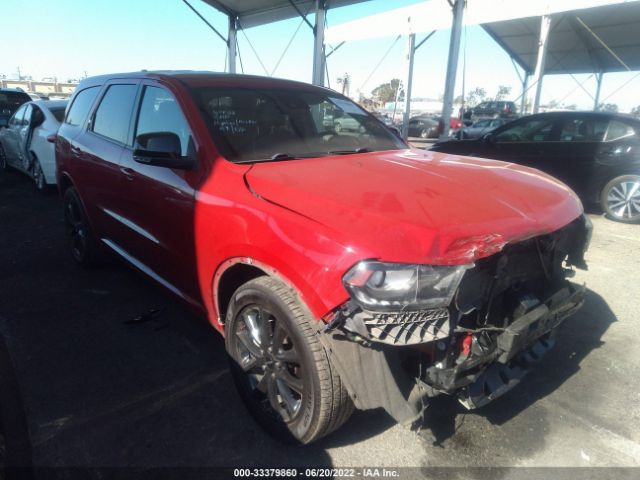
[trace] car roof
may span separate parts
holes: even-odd
[[[68,104],[68,100],[37,100],[33,102],[34,104],[41,105],[49,109],[62,108],[66,108],[67,104]]]
[[[318,89],[329,90],[332,94],[342,96],[335,91],[324,88],[311,85],[307,83],[284,79],[252,75],[240,74],[233,74],[221,72],[182,70],[165,70],[151,71],[143,70],[141,71],[109,74],[91,77],[82,80],[77,88],[78,91],[87,87],[98,86],[103,84],[108,81],[116,79],[147,79],[163,80],[174,79],[179,81],[189,87],[193,87],[206,85],[207,80],[219,80],[226,81],[233,80],[234,85],[241,86],[254,86],[257,82],[266,87],[284,87]]]
[[[640,120],[628,114],[610,112],[594,111],[577,111],[570,110],[566,111],[558,111],[539,113],[520,118],[531,118],[535,117],[540,118],[559,117],[590,117],[596,119],[609,120],[613,118],[640,123]]]

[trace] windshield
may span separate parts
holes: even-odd
[[[272,89],[225,89],[208,87],[193,89],[192,93],[201,113],[218,148],[228,160],[239,163],[272,160],[281,160],[407,148],[406,144],[398,138],[378,120],[354,103],[336,93]]]
[[[31,99],[26,93],[18,92],[6,92],[0,92],[0,115],[9,116],[13,114],[17,109],[21,105],[26,102],[31,101]]]

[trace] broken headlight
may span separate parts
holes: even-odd
[[[365,310],[375,311],[417,310],[444,307],[449,305],[454,294],[458,287],[464,273],[471,266],[467,265],[455,266],[440,266],[385,263],[374,261],[363,261],[351,268],[343,277],[343,283],[353,300]]]

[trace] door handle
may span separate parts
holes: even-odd
[[[128,181],[133,181],[135,177],[135,172],[133,169],[126,167],[120,167],[120,171]]]

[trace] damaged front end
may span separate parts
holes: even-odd
[[[364,266],[349,272],[344,281],[352,299],[335,312],[320,336],[358,408],[367,409],[382,407],[400,423],[411,422],[419,417],[428,404],[428,398],[441,394],[455,395],[467,409],[481,407],[514,387],[534,364],[554,345],[556,333],[563,320],[579,309],[584,300],[584,287],[577,287],[566,280],[574,274],[572,267],[587,269],[583,258],[591,237],[591,222],[582,216],[558,231],[506,245],[499,253],[477,260],[474,265],[441,267],[386,266],[383,275],[377,272],[382,269],[373,262],[363,262]]]

